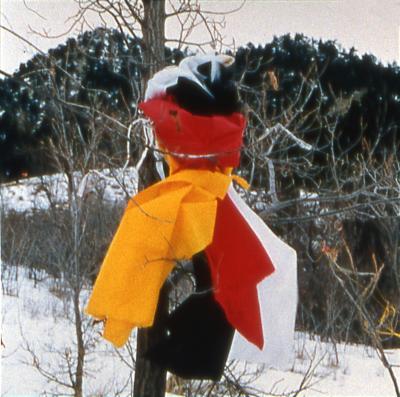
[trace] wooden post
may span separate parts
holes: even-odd
[[[145,354],[149,347],[155,343],[160,337],[162,329],[160,324],[168,314],[168,293],[165,286],[160,292],[159,302],[153,326],[149,328],[139,329],[137,336],[137,344],[134,389],[134,397],[164,397],[166,390],[166,371],[144,357]],[[165,0],[143,0],[144,16],[142,23],[143,43],[143,53],[142,88],[144,93],[147,83],[154,73],[161,69],[165,66]],[[140,177],[139,189],[142,189],[157,181],[158,177],[155,171],[155,163],[153,155],[150,153],[142,167],[142,171]]]
[[[162,329],[160,325],[163,320],[168,314],[168,292],[164,287],[161,291],[157,310],[154,323],[151,328],[143,329],[138,329],[137,344],[134,389],[134,397],[164,397],[166,389],[166,371],[151,361],[146,359],[144,356],[149,346],[153,345],[161,336]]]

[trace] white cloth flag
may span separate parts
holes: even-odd
[[[264,340],[263,350],[259,349],[248,341],[236,331],[230,352],[229,359],[235,359],[261,363],[277,368],[285,368],[292,364],[294,348],[294,331],[297,307],[298,294],[297,283],[297,258],[296,251],[277,237],[249,207],[231,185],[228,193],[233,203],[257,236],[267,252],[276,270],[258,285],[258,292],[262,321]]]

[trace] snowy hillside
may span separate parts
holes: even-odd
[[[33,209],[46,209],[50,206],[51,202],[56,205],[63,205],[67,200],[67,177],[63,174],[54,174],[56,175],[28,178],[23,180],[2,185],[0,195],[0,202],[5,211],[13,210],[18,212],[29,211]],[[75,174],[74,183],[77,185],[76,190],[82,195],[93,193],[97,193],[99,197],[106,201],[112,202],[126,199],[127,196],[131,196],[135,193],[137,186],[137,174],[134,168],[130,167],[124,170],[111,170],[107,169],[100,171],[95,170],[90,172],[83,177],[79,172]]]

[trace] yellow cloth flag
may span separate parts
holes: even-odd
[[[88,314],[105,321],[104,337],[118,347],[125,343],[134,327],[150,327],[153,323],[161,287],[177,260],[189,259],[195,254],[203,250],[212,242],[217,208],[217,199],[224,199],[233,177],[220,172],[186,169],[175,173],[164,180],[151,186],[138,194],[130,200],[102,265],[86,310]]]

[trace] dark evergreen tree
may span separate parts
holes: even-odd
[[[61,105],[65,111],[66,123],[78,123],[83,138],[89,133],[92,120],[91,110],[96,109],[100,112],[110,115],[127,124],[136,112],[136,103],[139,97],[139,83],[142,71],[141,40],[122,35],[119,31],[99,28],[91,32],[85,32],[76,39],[68,39],[66,43],[50,50],[47,55],[37,55],[22,65],[12,78],[0,80],[0,151],[1,161],[0,176],[2,180],[10,180],[26,175],[37,175],[55,171],[45,151],[48,139],[58,139],[54,131],[54,118]],[[101,151],[108,156],[113,153],[112,142],[117,134],[112,134],[110,126],[110,133],[104,135],[103,140],[99,143]],[[179,62],[183,55],[180,51],[166,49],[166,58],[169,63]]]

